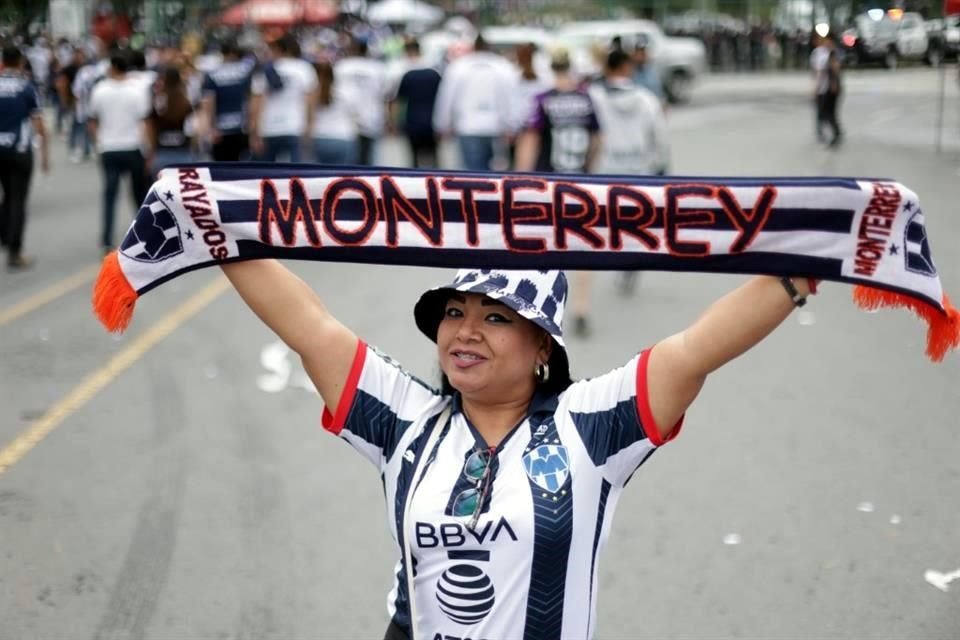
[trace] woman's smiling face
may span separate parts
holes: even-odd
[[[438,354],[441,368],[454,388],[465,396],[492,402],[501,402],[525,396],[532,396],[535,386],[534,370],[538,364],[547,362],[550,352],[551,340],[544,331],[503,304],[482,294],[472,293],[455,293],[447,302],[437,335]]]

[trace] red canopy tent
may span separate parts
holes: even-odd
[[[339,14],[334,0],[248,0],[232,7],[222,14],[221,21],[224,25],[239,26],[250,24],[261,26],[269,26],[286,27],[301,24],[323,24],[332,22]]]
[[[949,15],[960,14],[960,0],[944,0],[944,15]]]

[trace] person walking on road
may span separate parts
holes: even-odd
[[[592,100],[585,90],[578,88],[576,79],[572,76],[570,56],[566,49],[558,49],[551,55],[551,68],[555,78],[553,88],[534,97],[531,111],[517,144],[516,164],[518,170],[554,173],[582,174],[591,172],[601,144],[600,129]],[[573,290],[571,301],[575,334],[581,338],[589,335],[588,321],[593,273],[583,271],[573,273]]]
[[[232,41],[227,41],[221,46],[222,62],[204,76],[202,83],[202,93],[200,127],[203,136],[210,145],[213,161],[237,161],[247,154],[249,146],[247,127],[248,123],[248,109],[254,65],[253,59],[244,59],[238,45]]]
[[[816,46],[810,54],[809,61],[810,67],[813,74],[814,86],[815,127],[817,142],[825,142],[826,140],[823,130],[825,122],[824,113],[824,107],[829,89],[829,60],[833,45],[833,40],[825,36],[820,36]]]
[[[147,162],[148,171],[155,176],[164,168],[171,165],[189,163],[193,158],[192,143],[191,136],[187,136],[188,122],[194,111],[186,91],[180,69],[174,65],[163,68],[160,88],[156,96],[152,98],[152,108],[147,120],[148,157]]]
[[[141,79],[127,77],[127,58],[122,52],[116,51],[111,55],[108,76],[94,86],[90,99],[88,118],[90,136],[99,151],[103,178],[103,205],[101,245],[106,254],[114,248],[114,225],[116,201],[121,177],[126,173],[130,178],[135,211],[146,197],[149,187],[149,180],[143,150],[147,142],[146,120],[150,113],[151,106],[148,94]]]
[[[510,129],[509,133],[511,140],[509,157],[511,166],[517,167],[517,147],[532,114],[537,105],[535,100],[537,96],[551,89],[553,85],[551,79],[545,78],[537,71],[535,63],[536,46],[530,42],[516,46],[515,51],[515,61],[518,73],[512,93],[512,98]]]
[[[665,105],[665,94],[661,80],[654,65],[649,56],[647,39],[641,36],[635,44],[631,59],[633,67],[632,76],[633,81],[636,86],[645,88],[652,93]]]
[[[6,247],[8,271],[19,271],[29,268],[33,263],[33,259],[21,254],[27,217],[27,203],[33,168],[33,134],[38,135],[40,142],[41,168],[44,173],[49,173],[49,157],[48,140],[41,108],[41,102],[35,87],[23,74],[24,57],[19,49],[13,46],[3,48],[0,72],[0,186],[4,195],[0,206],[0,244]]]
[[[440,86],[434,113],[434,129],[442,135],[453,134],[458,138],[462,163],[467,170],[489,171],[495,154],[495,146],[509,131],[513,99],[511,92],[515,83],[515,71],[508,61],[490,50],[482,35],[477,35],[473,51],[457,58],[445,70]]]
[[[326,405],[321,424],[369,459],[383,483],[391,532],[399,557],[388,602],[390,640],[446,638],[591,639],[596,629],[598,565],[621,493],[632,476],[656,449],[678,436],[685,414],[710,374],[757,345],[789,316],[810,289],[806,278],[755,277],[708,308],[691,326],[627,358],[624,365],[589,380],[572,381],[562,326],[568,285],[562,271],[459,270],[452,283],[426,291],[413,308],[417,327],[435,346],[442,376],[439,388],[432,388],[371,347],[337,319],[310,287],[277,261],[255,260],[222,264],[222,269],[251,310],[298,355]]]
[[[358,135],[357,122],[359,118],[358,111],[364,107],[357,103],[356,96],[350,94],[350,90],[335,80],[334,67],[328,61],[314,64],[318,79],[318,93],[313,121],[313,161],[319,164],[332,165],[355,165],[358,160]]]
[[[590,95],[595,103],[601,130],[604,134],[604,144],[597,165],[597,173],[640,175],[661,175],[669,163],[669,145],[665,116],[659,99],[651,91],[634,83],[632,79],[632,63],[629,55],[621,49],[613,48],[607,58],[605,81],[590,86]]]
[[[661,100],[646,87],[634,84],[632,62],[628,54],[617,47],[609,52],[605,65],[606,77],[602,82],[591,84],[590,93],[596,105],[598,117],[605,141],[597,166],[597,173],[639,175],[665,175],[669,165],[669,144],[667,127]],[[626,271],[618,276],[618,287],[622,295],[629,295],[635,290],[640,271]]]
[[[316,74],[311,64],[299,58],[299,45],[292,35],[285,34],[268,45],[272,59],[268,64],[268,68],[255,76],[252,87],[253,97],[251,101],[251,151],[256,159],[274,162],[281,158],[296,163],[302,161],[302,147],[309,141],[317,81]]]
[[[842,65],[836,48],[831,47],[828,56],[826,66],[826,90],[822,97],[821,118],[822,124],[831,129],[832,134],[828,144],[830,148],[836,148],[841,144],[843,135],[839,122],[837,112],[842,91]]]
[[[425,63],[420,54],[420,44],[414,39],[410,39],[403,46],[408,59],[409,68],[402,76],[398,85],[395,98],[390,104],[391,122],[396,118],[395,111],[401,102],[404,108],[402,129],[410,148],[413,168],[435,168],[439,166],[437,135],[433,126],[433,114],[441,80],[441,75],[435,68]]]
[[[386,113],[388,97],[386,66],[381,62],[368,55],[368,45],[365,39],[356,37],[351,40],[346,56],[335,64],[334,71],[338,83],[352,95],[361,107],[358,114],[358,163],[367,166],[375,164],[376,160],[377,143],[383,135],[386,124]]]

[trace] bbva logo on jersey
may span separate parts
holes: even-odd
[[[569,472],[569,462],[567,450],[563,445],[555,444],[543,444],[530,451],[523,456],[523,462],[527,475],[536,485],[549,492],[554,493],[565,485]]]

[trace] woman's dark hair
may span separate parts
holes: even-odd
[[[621,48],[613,48],[609,53],[607,57],[606,66],[607,71],[613,72],[618,70],[625,65],[631,62],[630,56]]]
[[[299,57],[300,53],[300,47],[298,42],[292,34],[288,33],[281,34],[281,36],[269,43],[269,46],[285,55],[293,57]]]
[[[328,61],[322,61],[314,64],[318,80],[318,105],[327,106],[331,104],[334,78],[334,72],[333,67]]]
[[[159,118],[165,123],[173,127],[182,126],[183,121],[189,116],[192,110],[192,106],[186,92],[180,69],[175,66],[168,66],[163,70],[162,89],[163,100],[161,109],[157,109]]]
[[[110,66],[118,73],[126,73],[129,69],[129,63],[128,56],[120,50],[114,50],[110,56]]]
[[[517,63],[521,70],[523,80],[531,81],[536,80],[538,77],[533,65],[533,60],[536,47],[533,43],[528,43],[517,46],[516,50],[516,55]]]
[[[141,71],[146,69],[146,58],[144,52],[139,49],[135,49],[129,52],[129,65],[131,69]]]
[[[232,58],[238,58],[242,57],[242,51],[236,40],[228,39],[223,42],[220,49],[222,56]]]
[[[19,65],[23,57],[19,48],[13,45],[7,45],[3,47],[2,60],[4,67],[12,68]]]
[[[542,383],[538,382],[537,389],[549,395],[558,395],[567,389],[572,383],[567,358],[563,353],[563,349],[554,342],[554,347],[548,360],[550,375],[547,381]],[[446,374],[441,371],[441,392],[445,395],[452,395],[458,392],[451,384]]]

